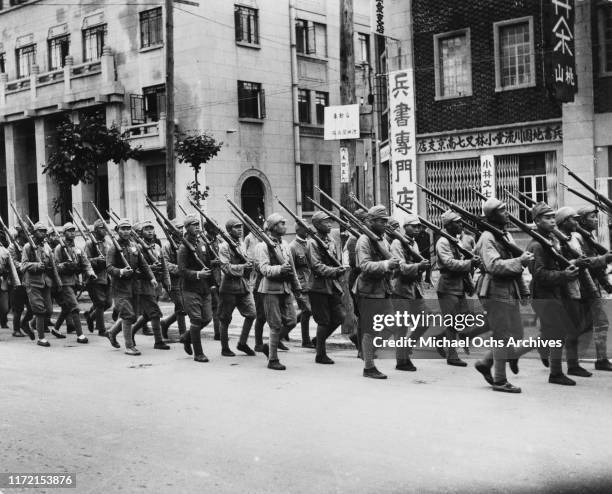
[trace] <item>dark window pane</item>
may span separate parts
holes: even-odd
[[[259,44],[258,29],[258,10],[244,6],[235,5],[235,23],[236,41],[241,41],[255,44]]]
[[[310,123],[310,91],[302,89],[298,90],[298,107],[299,123]]]
[[[309,164],[301,164],[300,167],[301,179],[302,207],[303,211],[312,211],[314,207],[311,202],[307,197],[312,198],[314,190],[313,171],[313,166]]]
[[[323,192],[333,197],[332,194],[332,169],[331,165],[319,165],[319,186]],[[327,209],[332,209],[331,203],[329,202],[330,201],[322,196],[319,198],[321,199],[320,203]]]
[[[107,32],[107,25],[101,25],[83,30],[83,47],[84,55],[83,57],[85,62],[97,60],[101,57],[103,49],[105,45]]]
[[[142,12],[140,14],[141,46],[142,48],[159,45],[163,42],[163,35],[162,8],[157,8]]]
[[[148,166],[146,169],[147,195],[154,201],[162,201],[166,200],[166,168],[165,164],[160,165]]]
[[[265,118],[264,94],[261,88],[261,84],[257,83],[242,81],[238,81],[238,95],[239,117],[242,118]]]
[[[329,96],[327,92],[316,92],[316,123],[320,125],[324,125],[324,108],[329,105]]]

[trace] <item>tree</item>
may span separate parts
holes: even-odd
[[[43,173],[50,175],[59,186],[59,196],[54,198],[53,205],[55,212],[61,214],[62,222],[67,221],[69,207],[70,187],[80,183],[89,184],[94,183],[94,197],[98,201],[97,178],[98,168],[109,161],[118,164],[122,161],[132,158],[137,159],[140,153],[140,148],[132,148],[125,133],[121,133],[120,129],[114,124],[109,128],[100,114],[81,116],[79,123],[74,123],[65,114],[57,126],[57,135],[52,146],[54,150],[50,155],[47,163],[43,165]]]
[[[200,191],[199,174],[201,167],[218,154],[223,144],[210,135],[196,131],[188,133],[178,133],[175,149],[179,163],[186,163],[194,170],[194,180],[187,183],[187,190],[192,200],[199,205],[200,200],[205,200],[209,193],[208,185],[204,191]]]

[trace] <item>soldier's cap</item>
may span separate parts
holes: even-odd
[[[128,227],[132,227],[132,225],[129,219],[125,218],[120,218],[117,224],[116,228]]]
[[[22,231],[23,230],[20,224],[15,224],[13,228],[18,232]]]
[[[364,209],[362,208],[358,208],[353,214],[355,217],[361,221],[364,221],[367,217],[368,212]]]
[[[483,208],[484,216],[489,217],[495,211],[502,208],[506,208],[506,204],[493,196],[485,201]]]
[[[441,219],[443,226],[445,226],[453,222],[461,220],[461,216],[454,211],[449,209],[442,214],[440,219]]]
[[[177,218],[171,221],[172,224],[175,228],[180,230],[181,229],[184,227],[184,220],[182,220]]]
[[[105,228],[105,224],[101,219],[97,219],[93,224],[93,228]]]
[[[549,205],[544,202],[538,202],[532,207],[531,212],[532,217],[534,221],[540,216],[547,214],[554,213],[554,211]]]
[[[65,232],[69,230],[76,230],[76,226],[72,222],[68,222],[64,224],[62,228],[62,231]]]
[[[33,229],[34,231],[41,230],[47,232],[48,228],[47,227],[44,223],[40,222],[36,222],[38,223],[35,223]]]
[[[387,226],[393,230],[397,230],[400,226],[400,224],[398,220],[390,216]]]
[[[140,223],[140,229],[143,229],[148,227],[155,228],[154,224],[153,222],[149,220],[146,220]]]
[[[367,219],[371,220],[382,219],[388,219],[389,217],[388,213],[384,205],[376,205],[372,207],[367,211]]]
[[[411,215],[406,216],[403,223],[404,226],[409,225],[420,225],[421,223],[418,216],[414,214],[409,214]]]
[[[587,205],[580,207],[577,211],[577,215],[583,218],[590,214],[594,212],[598,212],[598,209],[593,205]]]
[[[183,223],[185,227],[187,227],[192,224],[199,224],[199,218],[195,215],[188,215],[183,219]]]
[[[286,220],[281,214],[277,213],[271,213],[266,220],[268,230],[272,229],[275,225]]]
[[[316,211],[313,215],[311,220],[312,224],[316,227],[322,225],[324,221],[325,221],[331,218],[328,214],[322,211]]]
[[[555,220],[558,226],[566,220],[571,217],[575,218],[579,216],[578,215],[575,209],[567,206],[558,209],[555,216]]]
[[[233,228],[236,226],[241,225],[242,225],[242,222],[235,218],[231,218],[227,220],[225,224],[225,227],[228,232]]]

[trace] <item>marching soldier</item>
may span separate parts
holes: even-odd
[[[118,221],[117,228],[118,238],[117,242],[119,249],[113,244],[108,250],[106,259],[107,271],[112,281],[112,293],[114,304],[118,312],[118,321],[107,334],[112,346],[116,348],[121,348],[116,339],[118,333],[123,330],[126,348],[124,353],[134,356],[141,355],[140,351],[136,348],[132,332],[132,326],[136,321],[138,312],[137,277],[140,276],[148,280],[154,290],[158,288],[158,282],[135,242],[130,239],[132,229],[131,222],[124,218]]]
[[[550,368],[549,383],[574,386],[576,382],[565,375],[562,368],[563,343],[566,337],[572,330],[572,320],[567,309],[571,304],[572,293],[579,274],[578,268],[573,264],[562,270],[558,263],[537,240],[533,239],[526,249],[534,255],[534,260],[528,265],[532,275],[531,287],[532,301],[532,307],[540,319],[542,339],[548,342],[550,350],[550,357],[549,362]],[[537,231],[546,238],[559,250],[559,243],[552,233],[555,227],[555,212],[547,203],[540,202],[532,207],[532,217],[536,225]]]
[[[577,210],[579,224],[584,232],[574,234],[580,243],[583,253],[589,258],[605,258],[597,262],[593,262],[589,268],[592,278],[596,285],[596,291],[585,302],[585,311],[587,319],[586,330],[592,330],[596,355],[595,370],[612,371],[612,363],[608,360],[607,349],[607,342],[609,322],[605,311],[602,296],[602,289],[612,294],[612,286],[608,280],[606,272],[607,264],[612,262],[612,254],[608,252],[601,257],[594,247],[596,241],[594,236],[598,223],[598,210],[593,206],[585,206]]]
[[[220,323],[218,314],[219,310],[219,289],[222,274],[220,266],[219,253],[219,239],[215,227],[211,224],[205,222],[204,227],[205,232],[204,234],[208,245],[210,262],[210,266],[212,270],[212,277],[210,281],[212,311],[214,334],[214,340],[221,340],[220,329]]]
[[[232,318],[233,311],[237,308],[244,319],[241,333],[238,344],[237,349],[250,356],[254,356],[255,352],[248,346],[248,337],[255,318],[255,304],[248,282],[253,266],[253,262],[247,258],[241,241],[242,235],[242,224],[236,219],[231,218],[225,224],[226,230],[237,247],[238,253],[248,260],[246,264],[225,241],[219,245],[219,260],[221,264],[222,277],[219,289],[219,316],[222,351],[222,355],[230,357],[235,356],[229,347],[229,341],[228,328]]]
[[[7,319],[9,310],[9,289],[11,280],[10,275],[10,262],[11,260],[9,252],[5,245],[5,239],[0,244],[0,321],[0,328],[8,328],[8,323]]]
[[[308,233],[306,229],[298,223],[296,226],[296,238],[288,245],[293,259],[299,281],[303,291],[295,297],[300,311],[297,315],[297,319],[300,323],[301,329],[302,347],[311,348],[315,347],[310,338],[309,328],[310,318],[312,313],[308,290],[310,284],[311,270],[308,257]]]
[[[154,224],[150,221],[145,221],[140,224],[141,237],[145,245],[148,252],[142,254],[146,261],[150,258],[149,266],[157,282],[156,286],[152,285],[147,278],[139,276],[136,287],[140,316],[132,328],[133,334],[136,334],[139,329],[149,322],[151,323],[152,330],[154,337],[154,349],[163,350],[169,350],[170,348],[164,341],[162,337],[161,324],[162,313],[158,303],[160,294],[163,286],[169,289],[171,285],[170,275],[163,255],[161,246],[156,242]]]
[[[194,362],[209,362],[203,351],[200,331],[210,323],[213,317],[212,313],[211,290],[210,284],[212,281],[213,271],[208,267],[210,262],[207,247],[200,238],[201,230],[199,219],[193,215],[189,215],[184,218],[185,235],[178,252],[178,261],[179,271],[183,273],[183,297],[184,307],[190,319],[190,327],[182,339],[186,353],[190,355],[194,354]],[[193,249],[188,247],[188,243]]]
[[[21,266],[22,255],[24,246],[28,241],[20,225],[15,225],[16,234],[13,242],[11,242],[8,248],[9,255],[11,256],[19,274],[21,283],[21,286],[10,286],[9,291],[10,304],[13,316],[13,337],[24,337],[22,331],[30,337],[33,341],[36,337],[29,326],[29,321],[34,317],[30,306],[24,282],[25,274]],[[22,320],[24,308],[26,309],[26,313]]]
[[[361,235],[357,241],[356,248],[356,266],[361,270],[353,289],[358,301],[358,308],[360,316],[360,326],[363,332],[362,341],[362,353],[364,361],[363,376],[376,379],[387,379],[386,375],[380,372],[374,365],[374,337],[371,327],[373,314],[391,314],[393,310],[390,281],[394,271],[399,268],[400,262],[398,258],[390,256],[390,246],[385,238],[385,232],[389,218],[384,205],[376,205],[369,209],[367,215],[367,224],[374,234],[378,236],[376,243],[365,234]],[[408,350],[400,346],[396,347],[397,370],[411,371],[415,368],[410,361]],[[393,331],[393,337],[399,340],[401,335],[394,329],[381,333],[388,335],[389,331]]]
[[[46,318],[50,317],[53,311],[51,295],[51,290],[54,285],[51,276],[53,272],[53,253],[50,247],[44,240],[48,229],[43,223],[39,222],[34,225],[34,229],[32,233],[36,250],[35,252],[28,242],[23,248],[21,262],[21,269],[24,273],[24,283],[31,309],[35,318],[35,324],[38,337],[37,345],[49,348],[50,344],[45,337]],[[54,332],[55,337],[66,338],[60,333]],[[28,327],[28,333],[32,341],[34,335]]]
[[[91,281],[87,284],[87,288],[92,304],[91,308],[85,312],[86,323],[90,332],[94,332],[94,326],[100,336],[105,336],[105,328],[104,315],[105,311],[111,307],[111,287],[110,278],[106,269],[106,258],[109,248],[106,242],[106,230],[101,219],[94,221],[92,235],[94,240],[88,240],[85,245],[84,249],[93,270],[96,276],[95,280]]]
[[[54,253],[62,284],[57,291],[59,304],[62,310],[66,315],[66,321],[75,329],[77,336],[77,342],[85,344],[88,343],[88,339],[83,334],[81,324],[79,307],[76,295],[76,287],[79,283],[79,275],[87,277],[89,282],[95,282],[96,276],[87,257],[82,250],[75,246],[74,241],[76,232],[76,228],[74,224],[69,222],[63,226],[64,246],[59,243],[59,238]],[[60,336],[54,332],[53,334],[58,337]]]
[[[283,264],[278,264],[276,257],[272,255],[267,245],[263,242],[258,245],[256,252],[257,264],[262,276],[258,289],[259,293],[263,295],[263,306],[266,320],[270,328],[270,345],[263,345],[263,350],[268,358],[268,369],[283,370],[287,368],[279,362],[277,351],[279,347],[280,337],[283,332],[289,332],[296,324],[296,315],[293,303],[293,294],[301,292],[301,287],[295,271],[293,260],[287,243],[282,240],[282,236],[286,234],[286,219],[278,213],[273,213],[266,220],[269,235],[275,243],[283,258]]]
[[[507,343],[511,337],[517,340],[522,340],[524,331],[520,312],[520,304],[525,305],[529,300],[529,292],[522,278],[523,269],[533,260],[533,254],[525,251],[520,257],[513,257],[506,247],[501,244],[490,231],[483,231],[475,248],[475,252],[482,261],[483,273],[478,282],[478,295],[487,311],[487,318],[495,340]],[[515,360],[515,352],[507,346],[503,348],[495,348],[487,353],[484,358],[475,364],[476,369],[481,373],[494,390],[511,393],[520,393],[521,389],[509,383],[506,377],[506,360]],[[505,230],[508,220],[506,204],[495,198],[489,198],[483,206],[485,216],[490,223],[503,231],[508,242],[513,242],[512,237]],[[490,368],[495,369],[492,376]]]
[[[314,238],[308,239],[308,258],[311,268],[311,281],[309,289],[309,294],[313,318],[317,324],[316,343],[316,353],[315,362],[321,364],[334,364],[333,360],[328,357],[326,350],[326,340],[342,323],[346,314],[343,305],[342,298],[343,292],[341,284],[338,280],[346,271],[345,266],[332,266],[331,261],[335,260],[340,263],[336,256],[336,248],[333,241],[329,236],[331,229],[330,218],[325,212],[317,211],[312,217],[312,224],[316,230],[316,235],[325,247],[325,251]]]
[[[184,336],[186,332],[186,323],[185,319],[186,313],[183,305],[182,288],[182,275],[178,265],[178,247],[181,243],[183,238],[182,230],[184,225],[182,220],[175,219],[173,222],[175,229],[172,234],[177,250],[168,242],[163,248],[163,253],[170,277],[171,281],[171,290],[168,294],[174,305],[174,311],[168,316],[161,320],[161,329],[163,338],[168,339],[168,329],[172,323],[177,322],[180,337]]]
[[[472,295],[474,289],[471,277],[471,270],[480,264],[480,259],[476,256],[471,259],[464,259],[462,254],[458,250],[446,237],[441,236],[438,240],[435,247],[440,273],[437,289],[438,297],[442,314],[456,315],[469,312],[469,308],[466,299],[466,293]],[[452,210],[448,210],[440,216],[443,226],[450,235],[456,237],[462,232],[461,217]],[[449,344],[447,354],[447,365],[466,367],[467,363],[459,359],[456,348]],[[458,332],[453,328],[446,328],[445,333],[445,339],[452,341],[458,340]]]

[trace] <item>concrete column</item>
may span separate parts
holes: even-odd
[[[7,196],[9,203],[16,201],[17,194],[16,189],[15,160],[14,137],[14,126],[10,123],[4,125],[4,137],[6,172]],[[10,225],[14,225],[16,221],[11,207],[9,205],[8,210],[8,218]]]
[[[3,73],[1,74],[0,75],[0,108],[2,108],[6,106],[6,85],[8,81],[8,74],[4,73]]]
[[[74,63],[74,58],[70,55],[66,57],[64,68],[64,102],[72,101],[73,97],[71,76],[72,74],[72,70]]]
[[[576,16],[574,33],[575,41],[576,69],[578,88],[574,102],[563,104],[562,112],[563,138],[563,163],[588,183],[595,185],[594,142],[594,107],[592,61],[591,28],[591,2],[575,2]],[[578,207],[582,205],[583,201],[574,195],[559,189],[559,205]],[[586,192],[575,180],[568,176],[565,170],[559,166],[559,180],[582,192]]]
[[[54,188],[55,188],[51,178],[47,175],[43,173],[43,168],[42,164],[47,161],[46,145],[45,118],[36,118],[34,122],[35,135],[36,161],[36,173],[38,193],[38,200],[39,220],[45,222],[50,215],[53,220],[53,213],[52,202],[56,195]]]
[[[126,199],[125,182],[125,169],[132,160],[127,163],[116,164],[109,161],[108,166],[109,203],[109,206],[115,211],[122,216],[126,216],[126,207],[125,203]],[[111,125],[114,123],[118,125],[122,124],[121,106],[113,104],[106,106],[106,117],[107,125]]]

